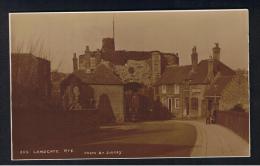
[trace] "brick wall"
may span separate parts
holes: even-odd
[[[217,111],[216,114],[216,123],[217,123],[226,127],[232,130],[237,134],[247,141],[249,141],[249,116],[248,112],[244,112],[228,111]]]

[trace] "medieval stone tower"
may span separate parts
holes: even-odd
[[[125,84],[134,82],[148,86],[150,86],[160,79],[162,73],[166,67],[177,66],[179,65],[179,59],[178,54],[170,53],[165,53],[158,51],[133,51],[119,50],[115,50],[115,42],[114,23],[113,19],[113,37],[102,38],[102,45],[101,50],[94,51],[90,51],[89,46],[86,46],[85,53],[79,56],[79,65],[78,65],[76,57],[73,58],[73,65],[74,71],[79,70],[83,71],[87,73],[91,73],[95,71],[97,65],[100,63],[106,64],[111,70],[116,73]]]
[[[102,43],[102,45],[101,52],[109,56],[110,56],[114,55],[115,51],[115,45],[114,38],[103,38]]]

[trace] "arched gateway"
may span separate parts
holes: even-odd
[[[141,83],[135,82],[129,82],[124,85],[125,106],[125,113],[124,113],[126,122],[127,121],[134,121],[145,120],[149,119],[150,115],[149,114],[152,108],[153,96],[153,89],[148,87]]]

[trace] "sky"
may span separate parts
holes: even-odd
[[[212,55],[212,49],[217,41],[221,49],[220,59],[224,63],[234,69],[248,69],[248,61],[249,57],[248,51],[249,47],[248,38],[248,14],[247,10],[218,10],[213,11],[164,11],[132,12],[113,12],[55,13],[30,13],[10,14],[10,30],[11,48],[12,52],[18,51],[26,53],[31,52],[37,56],[44,56],[51,60],[51,69],[67,73],[73,72],[72,59],[74,51],[78,55],[83,54],[87,44],[91,50],[101,49],[102,38],[113,36],[113,19],[114,17],[115,43],[116,50],[141,51],[149,51],[158,50],[162,52],[174,53],[178,53],[180,58],[180,65],[186,65],[191,63],[190,57],[193,46],[196,46],[199,57],[199,60],[206,59]],[[34,46],[33,50],[29,49]]]

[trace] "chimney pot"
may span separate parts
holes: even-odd
[[[216,41],[215,46],[212,50],[213,50],[213,59],[216,60],[220,60],[220,50],[221,50],[219,46],[219,42],[218,44]]]

